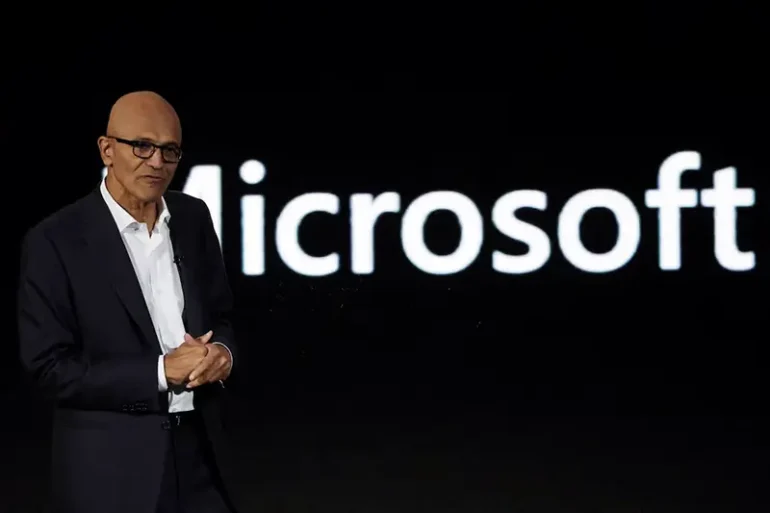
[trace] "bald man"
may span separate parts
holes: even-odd
[[[208,209],[202,201],[167,189],[181,159],[182,132],[178,115],[167,101],[153,92],[135,92],[119,98],[111,110],[106,132],[97,142],[108,173],[98,188],[30,229],[23,242],[18,300],[20,352],[23,365],[54,407],[52,459],[52,510],[59,513],[234,513],[234,492],[227,486],[229,465],[221,405],[238,356],[229,319],[232,299],[218,241]]]

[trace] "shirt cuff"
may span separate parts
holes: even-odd
[[[213,344],[216,344],[221,346],[225,348],[228,352],[230,356],[231,368],[233,367],[234,363],[233,356],[231,350],[224,344],[220,342],[213,342]]]
[[[164,356],[162,354],[158,360],[157,375],[158,373],[158,388],[159,392],[165,392],[168,390],[168,386],[165,374]]]

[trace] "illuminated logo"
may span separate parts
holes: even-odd
[[[481,256],[484,242],[484,216],[475,201],[460,192],[440,190],[425,193],[404,207],[399,193],[391,191],[376,194],[353,193],[349,199],[350,215],[351,273],[365,275],[375,272],[374,232],[377,220],[385,214],[401,215],[401,244],[405,255],[417,269],[432,275],[451,275],[465,270]],[[681,209],[701,207],[714,209],[714,253],[719,265],[730,271],[749,271],[755,267],[755,253],[737,248],[737,208],[755,206],[755,191],[751,188],[737,188],[737,170],[730,167],[713,172],[713,187],[700,191],[680,187],[684,172],[701,170],[701,156],[698,152],[686,151],[673,154],[664,160],[658,171],[657,188],[645,191],[645,207],[658,209],[659,268],[668,272],[681,269]],[[612,189],[589,189],[577,193],[562,206],[558,219],[556,240],[563,255],[577,269],[590,273],[609,273],[624,267],[637,253],[641,237],[640,214],[633,202],[623,193]],[[516,217],[520,209],[547,210],[548,193],[537,190],[514,190],[502,194],[491,208],[491,221],[499,232],[526,245],[529,251],[521,255],[510,255],[498,250],[491,251],[491,267],[499,273],[510,274],[532,273],[542,268],[552,256],[552,240],[541,228]],[[322,256],[311,256],[303,250],[298,237],[299,225],[311,213],[340,214],[341,197],[331,193],[309,192],[294,198],[285,205],[276,221],[274,232],[278,255],[286,266],[300,275],[315,277],[330,275],[340,271],[342,265],[339,253],[335,252]],[[248,194],[240,198],[242,271],[247,276],[263,275],[265,271],[265,196]],[[200,165],[191,167],[183,192],[201,199],[208,204],[220,242],[222,234],[222,169],[216,165]],[[580,226],[585,214],[592,209],[605,209],[613,215],[618,225],[618,236],[612,249],[603,253],[590,252],[581,241]],[[450,211],[461,226],[459,240],[452,254],[437,255],[427,247],[424,236],[425,223],[431,214],[441,210]],[[245,184],[256,185],[266,177],[266,167],[259,161],[249,159],[240,166],[240,177]]]

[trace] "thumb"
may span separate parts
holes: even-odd
[[[189,333],[185,333],[184,338],[184,342],[191,342],[195,340]]]
[[[204,344],[208,343],[211,338],[213,334],[213,330],[212,332],[211,330],[199,338],[199,341]]]

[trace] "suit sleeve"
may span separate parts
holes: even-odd
[[[207,277],[207,306],[211,316],[213,334],[211,340],[223,344],[231,353],[233,365],[230,376],[231,380],[239,366],[239,356],[238,347],[236,343],[231,319],[233,307],[233,297],[224,263],[222,251],[213,223],[209,209],[201,200],[199,204],[202,210],[203,224],[204,258]]]
[[[123,411],[138,413],[161,410],[161,397],[158,392],[157,373],[157,356],[123,356],[118,358],[97,360],[88,356],[82,346],[71,296],[72,292],[65,268],[54,245],[41,228],[37,227],[29,232],[25,238],[22,247],[17,307],[21,364],[45,396],[60,406],[82,409]]]

